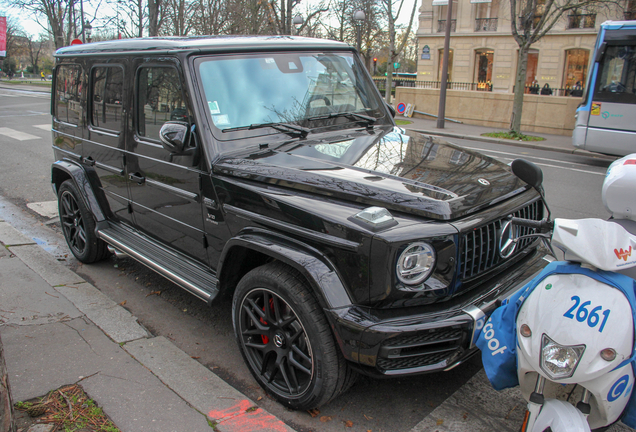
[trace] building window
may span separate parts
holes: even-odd
[[[438,52],[438,57],[439,61],[438,66],[438,80],[441,81],[442,79],[442,75],[443,59],[444,49],[439,49]],[[452,76],[453,54],[453,49],[449,49],[448,75],[448,81],[452,83]]]
[[[499,5],[499,0],[494,0],[486,2],[482,2],[482,0],[471,0],[471,2],[476,3],[476,10],[475,31],[497,31]]]
[[[475,65],[474,80],[477,84],[477,89],[489,91],[492,90],[492,76],[493,68],[494,50],[484,49],[475,51]]]
[[[537,0],[536,4],[536,8],[533,15],[531,17],[523,14],[525,11],[523,9],[525,3],[519,1],[519,11],[517,27],[519,29],[525,28],[525,24],[526,20],[532,19],[531,27],[536,28],[539,22],[543,16],[545,9],[545,4],[546,0]]]
[[[627,6],[627,7],[624,13],[624,20],[635,20],[636,18],[636,0],[629,0]]]
[[[568,16],[568,29],[577,29],[594,28],[595,24],[596,14],[594,13],[591,14],[581,13],[575,10],[576,11]]]
[[[439,6],[437,11],[438,13],[438,23],[437,32],[441,33],[445,32],[446,26],[446,21],[448,9],[448,0],[434,0],[433,3],[434,6]],[[456,30],[457,5],[457,1],[454,1],[453,3],[451,23],[451,32],[455,32]]]
[[[585,85],[589,60],[589,50],[583,49],[571,49],[565,51],[565,65],[564,72],[563,87],[567,89],[578,89]]]

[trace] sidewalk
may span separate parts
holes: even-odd
[[[426,134],[435,135],[451,138],[463,139],[486,142],[505,145],[575,154],[604,159],[614,160],[619,157],[609,156],[578,149],[573,146],[571,136],[556,135],[528,132],[528,135],[543,137],[546,140],[542,141],[526,142],[486,137],[480,136],[484,133],[504,131],[507,130],[459,123],[456,123],[445,119],[444,129],[437,129],[437,119],[433,117],[428,117],[414,113],[414,117],[408,118],[398,115],[394,118],[397,120],[404,120],[413,122],[412,124],[401,126],[407,129],[422,132]]]
[[[41,396],[64,385],[78,383],[123,432],[196,432],[200,431],[237,432],[261,431],[294,432],[282,422],[265,411],[163,337],[152,337],[127,310],[112,301],[6,222],[0,218],[0,331],[14,403]]]

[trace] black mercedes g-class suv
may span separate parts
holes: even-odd
[[[393,109],[385,104],[354,49],[344,43],[286,36],[276,37],[157,38],[110,41],[66,47],[57,51],[52,94],[54,164],[51,183],[59,200],[59,213],[67,243],[77,259],[87,264],[104,258],[112,251],[126,253],[208,303],[224,292],[233,295],[233,323],[239,348],[258,384],[284,404],[297,409],[317,407],[348,389],[357,373],[386,377],[451,369],[475,352],[473,332],[496,305],[545,264],[545,254],[534,240],[511,241],[510,216],[540,219],[545,208],[538,193],[510,173],[509,167],[490,158],[432,137],[395,127]]]

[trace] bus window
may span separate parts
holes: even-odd
[[[608,46],[599,66],[599,76],[595,88],[593,101],[636,104],[636,46],[622,45],[617,46]]]

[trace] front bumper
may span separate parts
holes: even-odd
[[[343,354],[358,371],[371,376],[389,376],[424,373],[452,369],[477,351],[475,344],[476,336],[475,331],[483,326],[487,318],[501,302],[526,284],[554,258],[539,249],[513,267],[485,282],[489,287],[480,287],[465,295],[427,308],[411,308],[391,311],[366,309],[356,306],[326,311]]]

